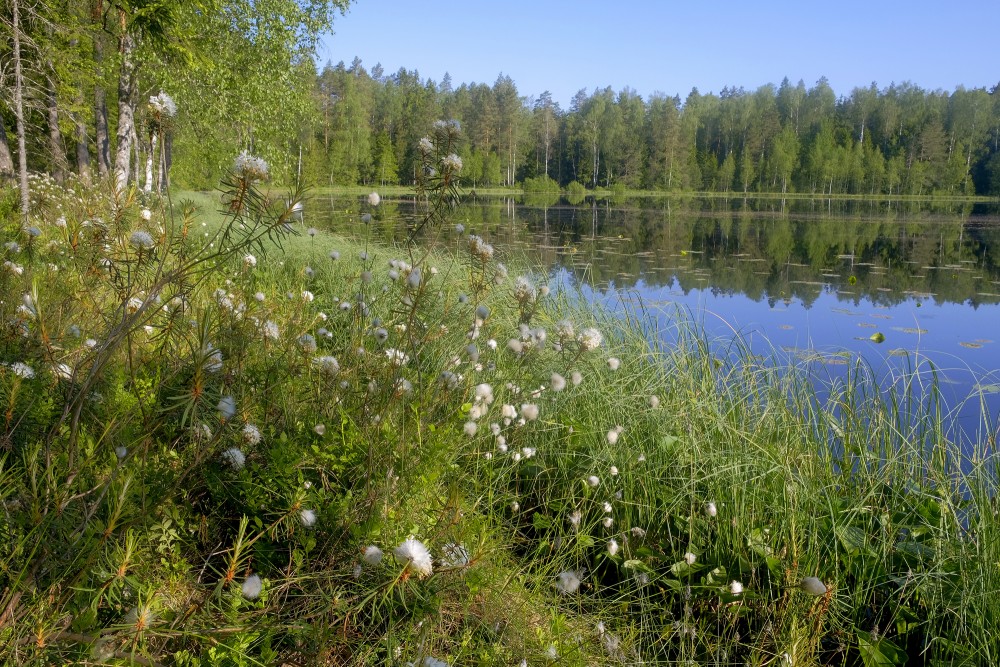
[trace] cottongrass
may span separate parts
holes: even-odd
[[[365,562],[370,565],[377,565],[382,561],[384,553],[380,548],[374,545],[368,545],[362,549],[362,557]]]
[[[222,458],[225,463],[230,466],[233,470],[238,471],[242,469],[245,465],[246,457],[243,451],[236,447],[232,447],[225,450],[222,454]]]
[[[824,596],[828,591],[828,587],[817,577],[810,576],[802,579],[799,586],[801,590],[810,595],[815,596]]]
[[[299,514],[300,521],[303,526],[307,528],[313,527],[317,520],[316,513],[310,509],[302,509]]]
[[[580,578],[576,572],[570,571],[564,571],[557,575],[555,585],[558,591],[564,594],[573,594],[579,591],[581,583]]]
[[[262,591],[262,581],[259,575],[253,574],[246,578],[241,586],[241,590],[244,597],[251,600],[258,598]]]
[[[411,570],[415,572],[420,576],[428,576],[432,573],[433,567],[433,560],[425,545],[417,539],[410,537],[392,551],[396,558],[408,571]]]

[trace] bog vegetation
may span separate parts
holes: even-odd
[[[9,664],[255,665],[286,664],[541,665],[545,664],[988,665],[1000,662],[994,442],[962,442],[951,434],[935,392],[905,381],[886,393],[860,361],[834,386],[818,387],[793,368],[776,368],[735,341],[723,355],[681,318],[667,346],[653,318],[608,316],[546,286],[546,277],[510,263],[503,249],[449,218],[465,183],[491,182],[476,165],[498,163],[508,185],[530,175],[537,191],[558,183],[725,188],[715,176],[731,156],[744,189],[778,184],[770,145],[793,127],[775,105],[771,135],[723,123],[703,137],[713,110],[768,108],[769,93],[629,103],[649,129],[663,113],[677,149],[615,152],[611,122],[633,97],[600,91],[563,116],[544,104],[529,113],[510,82],[451,90],[406,74],[370,77],[357,64],[317,76],[306,54],[340,2],[199,3],[97,2],[87,14],[74,4],[10,2],[3,11],[11,50],[19,184],[0,190],[0,407],[0,661]],[[878,191],[970,192],[990,169],[995,123],[986,91],[926,94],[928,115],[878,123],[864,113],[858,140],[838,118],[851,118],[820,83],[799,97],[794,154],[803,167],[780,186],[832,191],[871,186],[864,178],[822,170],[869,156],[887,169]],[[335,237],[301,223],[303,192],[275,186],[335,175],[338,182],[413,181],[425,206],[419,227],[439,240],[440,251]],[[327,81],[353,82],[410,111],[392,135],[336,118],[356,106],[345,87],[312,97]],[[374,192],[346,214],[363,230],[385,223],[380,195]],[[192,185],[221,181],[218,193],[174,201],[169,176]],[[506,107],[488,122],[473,118],[499,90]],[[63,148],[70,138],[77,145],[75,175]],[[445,106],[477,91],[481,104]]]
[[[734,344],[729,355],[715,355],[693,327],[678,319],[675,345],[665,346],[646,320],[608,318],[546,288],[543,277],[506,269],[502,249],[448,220],[462,167],[456,124],[440,121],[419,144],[426,225],[445,245],[436,253],[335,238],[297,222],[300,193],[281,196],[267,186],[268,163],[246,152],[237,157],[219,196],[180,201],[35,178],[32,225],[22,225],[13,192],[5,190],[0,403],[5,408],[0,473],[3,539],[0,543],[0,650],[5,663],[232,665],[295,664],[535,665],[548,664],[992,664],[997,660],[995,470],[988,446],[952,441],[934,396],[903,387],[886,396],[860,362],[844,382],[821,393],[793,369],[778,369]],[[380,225],[380,197],[373,192],[351,215],[359,226]]]

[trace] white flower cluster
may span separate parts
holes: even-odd
[[[394,554],[397,560],[409,569],[421,576],[427,576],[432,573],[433,565],[433,560],[429,552],[423,543],[411,537],[405,541],[394,550]]]
[[[523,305],[531,304],[537,299],[537,292],[535,286],[530,279],[524,276],[520,276],[515,280],[514,287],[514,295],[516,300]]]
[[[468,238],[470,251],[473,256],[485,263],[491,260],[494,254],[494,247],[490,244],[485,242],[482,238],[477,235],[470,235]]]
[[[162,116],[172,117],[176,114],[177,110],[176,104],[172,98],[162,90],[158,95],[152,96],[149,99],[150,106],[154,111]]]
[[[250,181],[267,179],[268,174],[268,164],[261,158],[252,155],[244,149],[234,161],[234,172],[237,177]]]
[[[600,346],[603,340],[603,337],[600,331],[593,327],[582,330],[578,337],[578,340],[581,350],[586,351],[594,350]]]
[[[442,166],[446,169],[456,172],[461,170],[463,166],[461,158],[453,152],[442,159]]]
[[[155,244],[153,237],[147,232],[143,230],[135,230],[130,237],[130,244],[139,249],[151,249]]]

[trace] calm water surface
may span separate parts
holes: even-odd
[[[586,297],[615,309],[643,307],[667,325],[678,307],[687,310],[721,346],[738,332],[756,352],[805,365],[824,380],[843,374],[852,355],[860,355],[886,383],[899,382],[904,370],[917,368],[921,383],[939,382],[945,402],[965,436],[980,441],[985,433],[995,433],[1000,401],[1000,207],[985,205],[903,205],[881,201],[861,202],[662,199],[581,202],[575,206],[560,200],[480,198],[465,202],[453,218],[470,232],[480,234],[510,256],[522,257],[550,272],[550,281],[579,288]],[[421,209],[411,200],[383,201],[370,225],[360,224],[361,204],[353,199],[318,198],[311,202],[306,223],[354,236],[369,234],[383,241],[404,241]],[[422,240],[455,245],[462,242],[451,227]]]

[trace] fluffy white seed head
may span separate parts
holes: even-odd
[[[262,590],[262,580],[258,575],[254,574],[245,579],[241,587],[243,596],[249,599],[256,599],[260,594]]]
[[[800,582],[800,588],[807,594],[815,596],[821,596],[826,594],[828,590],[827,586],[818,578],[810,576],[803,578]]]
[[[569,571],[564,571],[557,576],[555,586],[562,594],[573,594],[578,591],[581,583],[579,576],[575,572]]]
[[[421,576],[427,576],[432,573],[433,565],[433,560],[429,552],[424,544],[414,538],[409,538],[393,550],[397,560],[407,568],[415,572]]]

